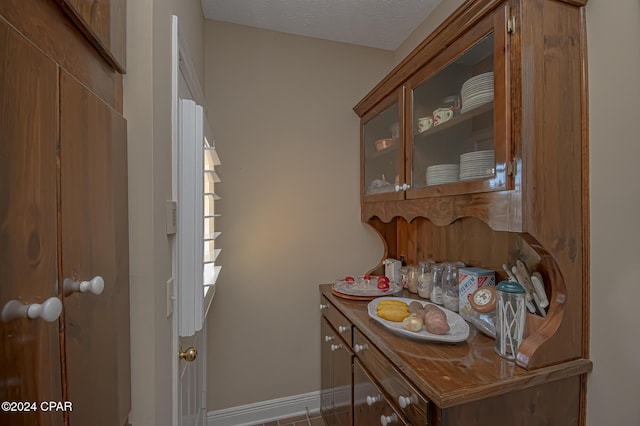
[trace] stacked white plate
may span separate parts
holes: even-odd
[[[461,113],[464,113],[492,101],[494,98],[494,72],[488,72],[477,75],[467,80],[463,85],[461,89]]]
[[[460,173],[459,177],[460,181],[472,180],[494,175],[494,150],[484,150],[482,151],[476,151],[463,154],[460,157]]]
[[[426,172],[426,186],[443,184],[455,182],[459,181],[460,168],[458,164],[440,164],[427,167]]]

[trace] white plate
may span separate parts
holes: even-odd
[[[454,312],[439,306],[438,307],[445,312],[450,329],[448,333],[442,335],[438,335],[427,332],[424,326],[420,331],[416,332],[408,331],[402,327],[402,322],[396,322],[390,321],[380,318],[377,314],[377,307],[382,300],[396,300],[403,301],[409,304],[417,299],[393,297],[381,297],[371,301],[368,305],[368,313],[371,318],[390,330],[401,335],[421,340],[445,342],[461,342],[466,340],[469,335],[469,325],[461,316]],[[433,303],[421,300],[416,300],[424,306]]]
[[[389,289],[382,290],[377,288],[377,284],[378,276],[371,276],[368,283],[361,277],[355,277],[356,281],[352,283],[341,280],[334,282],[333,289],[338,292],[347,295],[355,296],[374,297],[387,295],[391,295],[403,289],[399,283],[393,282],[389,282]]]

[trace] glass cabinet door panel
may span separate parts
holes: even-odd
[[[404,184],[404,156],[403,137],[400,118],[401,110],[400,96],[395,94],[363,117],[362,142],[362,192],[365,196],[386,195],[381,197],[367,197],[373,199],[398,198],[402,196],[396,189],[396,185]]]
[[[464,36],[443,52],[440,59],[424,67],[411,82],[410,112],[407,124],[407,131],[410,135],[408,153],[411,177],[411,189],[406,198],[439,195],[447,195],[507,189],[506,170],[508,133],[507,104],[507,76],[503,60],[499,58],[505,54],[505,30],[497,31],[501,24],[500,13],[478,24],[485,30]]]

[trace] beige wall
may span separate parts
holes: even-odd
[[[124,113],[128,123],[130,261],[132,402],[131,422],[137,426],[152,426],[170,424],[172,416],[171,357],[173,349],[170,320],[166,316],[166,281],[171,275],[171,245],[165,233],[165,200],[171,199],[171,73],[171,14],[178,16],[197,71],[202,76],[204,72],[203,49],[203,19],[200,0],[137,0],[127,2],[127,73],[124,80]]]
[[[588,424],[595,426],[610,424],[623,425],[640,424],[640,405],[637,400],[640,377],[640,316],[637,302],[638,288],[638,257],[640,195],[638,165],[640,157],[640,109],[636,101],[640,98],[640,50],[637,43],[640,38],[640,3],[636,0],[618,0],[614,2],[591,0],[586,7],[588,34],[590,117],[591,248],[591,358],[595,366],[588,383]]]
[[[219,259],[223,267],[209,316],[208,351],[208,410],[214,410],[315,391],[320,387],[319,305],[318,286],[349,274],[362,274],[382,259],[382,242],[359,220],[359,121],[352,108],[390,68],[393,57],[391,52],[359,47],[207,20],[205,32],[206,60],[206,91],[210,122],[222,163],[218,170],[223,182],[215,188],[222,198],[217,209],[222,215],[215,225],[223,233],[216,245],[223,249]]]

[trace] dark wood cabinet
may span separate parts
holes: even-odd
[[[384,240],[385,254],[371,273],[381,274],[383,258],[404,258],[413,265],[425,260],[458,261],[496,271],[497,280],[508,278],[501,265],[523,260],[531,270],[543,275],[551,304],[545,317],[528,315],[529,332],[517,355],[517,364],[532,369],[588,356],[589,291],[588,190],[588,165],[585,1],[531,0],[467,0],[353,108],[361,118],[362,187],[361,219],[373,227]],[[417,123],[428,114],[436,115],[437,107],[451,95],[461,100],[450,119],[421,129]],[[372,191],[371,180],[382,174],[397,185],[384,185],[390,192]],[[374,144],[386,137],[398,142],[377,153]],[[389,179],[390,164],[400,163],[397,174]]]
[[[337,312],[353,325],[353,425],[398,424],[438,426],[483,425],[579,425],[585,423],[581,416],[582,392],[585,386],[587,372],[591,372],[591,361],[583,359],[573,360],[542,368],[528,370],[498,356],[494,349],[495,341],[473,329],[466,341],[455,344],[431,342],[411,339],[386,329],[369,316],[368,302],[344,299],[332,293],[332,284],[320,285],[320,293],[326,309]],[[417,297],[403,290],[402,297]],[[323,417],[327,424],[332,424],[324,410]],[[326,364],[322,364],[322,375],[326,373]]]
[[[131,407],[130,380],[129,287],[126,124],[121,107],[122,80],[112,78],[117,72],[105,73],[105,63],[54,2],[27,1],[23,2],[2,2],[0,9],[0,57],[7,59],[0,64],[0,88],[2,95],[0,113],[0,167],[2,171],[0,252],[4,259],[0,289],[0,310],[12,299],[24,304],[41,304],[49,298],[59,298],[62,306],[60,317],[52,322],[21,317],[0,321],[2,360],[0,364],[0,395],[3,401],[32,402],[35,409],[29,412],[0,412],[0,424],[5,425],[91,425],[118,426],[126,424]],[[74,291],[67,284],[88,281],[98,275],[105,281],[101,295]],[[40,404],[51,401],[68,402],[65,410],[45,410]]]

